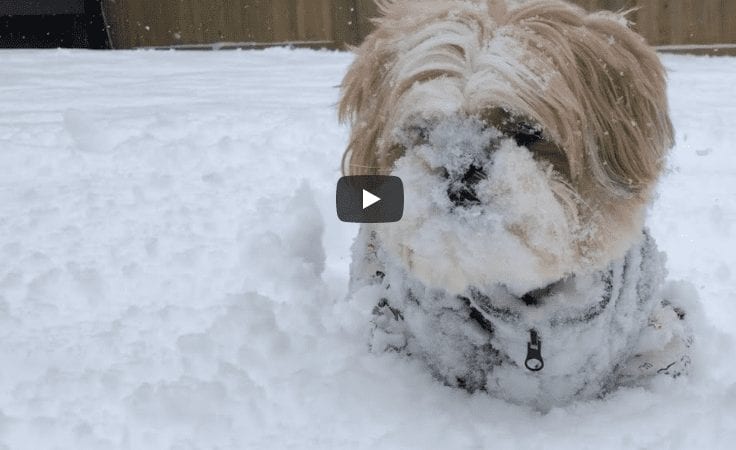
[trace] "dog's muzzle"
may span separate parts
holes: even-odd
[[[447,194],[452,203],[457,207],[467,207],[481,203],[476,191],[476,186],[479,182],[487,177],[485,171],[481,168],[475,165],[471,165],[466,172],[459,177],[451,181],[448,189]],[[445,177],[450,178],[449,174]]]
[[[487,178],[487,173],[480,164],[472,163],[464,172],[450,173],[445,170],[443,174],[445,178],[451,180],[447,193],[454,206],[459,207],[469,207],[481,203],[476,191],[476,187],[479,182]],[[538,128],[528,124],[523,123],[516,125],[516,129],[509,135],[505,138],[512,139],[520,147],[528,147],[542,141],[542,133]],[[490,155],[498,148],[499,140],[494,140],[486,150]]]

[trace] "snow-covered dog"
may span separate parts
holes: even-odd
[[[688,366],[691,337],[685,308],[664,287],[664,258],[644,228],[644,215],[674,136],[667,109],[665,72],[654,51],[628,27],[623,16],[608,12],[590,13],[570,4],[554,0],[505,3],[500,0],[399,0],[378,2],[383,16],[361,47],[344,80],[339,114],[352,125],[352,136],[343,164],[346,174],[391,174],[401,177],[406,188],[404,218],[396,224],[363,225],[354,247],[350,289],[375,297],[373,350],[395,349],[423,359],[444,382],[543,407],[601,395],[617,385],[636,382],[659,372],[677,376]]]

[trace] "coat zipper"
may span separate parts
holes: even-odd
[[[525,362],[525,366],[528,370],[536,372],[542,370],[544,366],[544,362],[541,353],[541,340],[536,329],[530,329],[530,340],[527,346],[527,354]]]

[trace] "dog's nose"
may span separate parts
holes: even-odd
[[[472,164],[463,175],[453,180],[452,176],[448,175],[451,180],[447,193],[449,198],[456,207],[466,207],[481,203],[476,192],[476,185],[482,180],[486,178],[486,174],[483,169]]]

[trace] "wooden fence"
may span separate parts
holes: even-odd
[[[180,45],[187,46],[225,42],[241,45],[267,45],[275,43],[288,43],[320,47],[340,48],[348,44],[356,44],[371,31],[370,18],[376,16],[376,8],[372,0],[102,0],[104,12],[109,28],[113,48],[125,48]],[[605,9],[618,10],[636,8],[629,16],[639,30],[651,44],[675,46],[690,45],[736,44],[736,0],[576,0],[577,3],[589,9]]]
[[[344,43],[357,42],[358,38],[355,22],[358,16],[351,0],[123,0],[103,0],[103,10],[108,25],[113,48],[208,44],[219,42],[268,44],[273,43],[308,43],[315,46],[339,47]]]
[[[578,4],[592,10],[600,9],[621,10],[636,8],[629,16],[636,28],[653,45],[670,46],[726,44],[736,44],[736,1],[730,0],[577,0]]]

